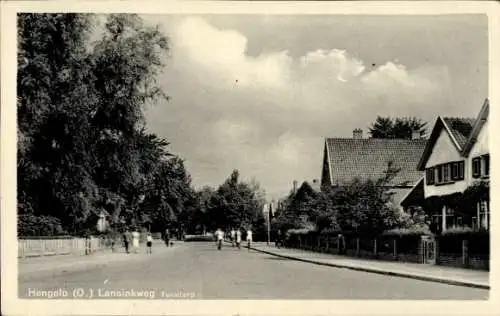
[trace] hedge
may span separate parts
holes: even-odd
[[[79,238],[72,236],[66,235],[64,236],[19,236],[18,239],[25,240],[27,239],[32,240],[44,240],[63,239],[70,239]]]
[[[439,248],[441,253],[462,253],[462,241],[467,239],[468,243],[468,250],[469,254],[477,254],[482,255],[490,253],[490,235],[488,231],[483,230],[461,229],[452,229],[445,232],[440,236],[438,237],[439,241]]]

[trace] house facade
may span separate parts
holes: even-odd
[[[393,194],[393,200],[397,206],[399,202],[409,192],[422,177],[422,172],[415,168],[426,144],[426,140],[421,138],[419,133],[414,134],[412,139],[385,139],[363,138],[363,132],[359,129],[354,129],[352,138],[325,138],[322,174],[320,185],[322,189],[330,187],[345,185],[357,178],[363,181],[370,179],[375,180],[384,177],[389,167],[399,170],[394,177],[388,184]]]
[[[489,103],[486,99],[477,118],[458,118],[438,117],[435,124],[416,169],[424,174],[419,186],[415,186],[410,193],[402,201],[402,205],[407,207],[413,203],[422,205],[422,198],[428,201],[441,198],[437,208],[431,210],[432,222],[438,226],[442,232],[454,227],[469,226],[489,229],[489,200],[477,200],[476,209],[472,212],[474,216],[467,218],[462,214],[455,212],[457,208],[454,198],[458,202],[458,196],[479,181],[489,182],[489,150],[488,127]],[[415,203],[418,199],[414,196],[420,196],[420,201]]]

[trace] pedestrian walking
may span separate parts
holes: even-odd
[[[146,251],[150,256],[152,253],[152,239],[153,241],[151,233],[148,233],[147,238],[147,246]]]
[[[247,243],[248,250],[250,250],[250,249],[252,242],[252,232],[250,228],[247,231],[247,237],[246,235]]]
[[[233,228],[230,233],[230,240],[231,238],[232,247],[236,246],[235,245],[235,238],[236,233],[234,229],[235,228]]]
[[[170,239],[170,233],[168,227],[165,231],[164,238],[166,246],[169,247]]]
[[[281,230],[278,230],[277,233],[276,242],[275,247],[279,249],[282,243],[282,239]]]
[[[224,239],[224,233],[220,228],[216,230],[217,245],[217,249],[220,250],[221,250],[223,241]]]
[[[130,234],[128,230],[127,230],[123,233],[123,237],[122,235],[125,251],[128,255],[129,253],[129,248],[130,238]]]
[[[134,253],[138,253],[139,247],[139,241],[140,235],[138,231],[137,230],[133,230],[135,231],[132,234],[132,244],[134,251]]]
[[[236,247],[237,245],[238,249],[240,249],[242,237],[242,234],[241,229],[238,229],[236,232]]]

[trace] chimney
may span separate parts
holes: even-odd
[[[362,139],[363,137],[363,133],[362,129],[361,129],[357,128],[359,129],[354,129],[353,132],[353,138],[356,139]]]
[[[413,131],[412,132],[412,140],[420,139],[421,137],[420,131],[416,130],[415,130]]]

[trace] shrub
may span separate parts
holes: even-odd
[[[73,239],[77,237],[66,235],[62,235],[60,236],[23,236],[17,237],[22,240],[24,239],[35,240],[45,240],[62,239],[60,240],[69,239]]]
[[[17,227],[18,232],[18,236],[54,236],[67,235],[67,232],[63,230],[60,220],[58,218],[50,216],[38,216],[31,214],[24,214],[18,216]]]

